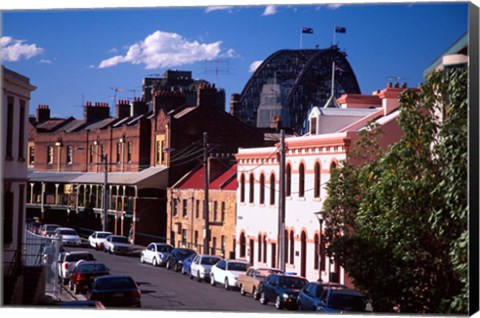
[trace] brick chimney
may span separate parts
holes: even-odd
[[[132,116],[131,115],[131,106],[128,100],[119,100],[116,106],[116,116],[119,120],[120,119]]]
[[[108,104],[109,103],[99,102],[95,102],[93,106],[91,102],[86,102],[86,104],[84,107],[84,119],[85,119],[87,123],[89,123],[102,120],[110,117],[110,108]]]
[[[213,107],[215,106],[217,102],[217,98],[216,94],[217,92],[214,84],[211,84],[203,83],[199,85],[197,93],[197,106],[203,107],[208,106]]]
[[[161,90],[154,93],[153,100],[153,109],[156,114],[160,109],[164,109],[165,113],[168,113],[169,111],[185,104],[185,96],[182,92],[176,91]]]
[[[148,106],[142,98],[136,97],[133,102],[132,109],[132,116],[136,117],[140,115],[148,112]]]
[[[50,118],[50,110],[48,105],[38,105],[36,111],[36,119],[37,123],[41,123],[49,120]]]
[[[235,93],[231,95],[230,104],[230,109],[229,111],[232,116],[236,117],[238,116],[239,108],[240,94],[236,93]]]

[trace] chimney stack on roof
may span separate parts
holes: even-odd
[[[101,102],[95,102],[93,106],[91,102],[86,102],[86,103],[84,107],[84,119],[85,119],[87,123],[93,122],[105,119],[110,117],[110,108],[108,104],[109,103]]]
[[[148,105],[146,104],[144,99],[139,97],[135,97],[132,106],[132,116],[136,117],[140,115],[148,112]]]
[[[50,110],[48,105],[39,105],[37,106],[36,115],[36,119],[37,123],[41,123],[49,120],[50,118]]]
[[[153,97],[153,109],[156,114],[160,109],[164,109],[165,113],[167,113],[171,110],[176,108],[184,104],[185,104],[185,96],[183,92],[171,90],[160,90],[154,92]]]
[[[217,91],[214,84],[205,83],[201,83],[198,87],[197,96],[197,106],[203,107],[204,106],[209,106],[213,107],[216,105],[217,99]]]
[[[240,95],[241,94],[235,93],[231,95],[230,104],[230,113],[232,116],[237,117],[239,109]]]
[[[131,106],[129,101],[127,100],[120,100],[117,102],[116,109],[116,116],[119,120],[120,119],[132,116],[131,115]]]

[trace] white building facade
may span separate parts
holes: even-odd
[[[3,261],[5,274],[7,267],[18,265],[20,261],[22,242],[24,242],[25,212],[25,207],[27,188],[27,125],[29,113],[30,94],[37,88],[30,84],[29,78],[2,67],[2,104],[1,108],[2,114],[2,191],[3,195],[2,206]]]
[[[280,184],[279,143],[274,147],[240,149],[236,157],[238,164],[237,220],[236,227],[236,256],[249,261],[252,265],[284,268],[286,272],[292,272],[302,276],[311,281],[319,280],[338,282],[351,286],[351,280],[342,268],[326,255],[324,222],[320,220],[318,212],[323,211],[323,203],[327,196],[326,183],[330,180],[332,171],[344,161],[349,160],[349,151],[358,139],[361,131],[369,121],[374,121],[382,126],[383,133],[379,141],[384,148],[400,139],[402,133],[396,122],[399,112],[398,96],[407,86],[389,85],[386,89],[376,92],[372,95],[344,95],[338,101],[340,108],[313,108],[309,115],[310,131],[306,136],[285,138],[285,223],[280,225],[279,216]],[[282,241],[279,234],[284,229],[283,252],[278,248]],[[278,264],[283,253],[286,265]]]

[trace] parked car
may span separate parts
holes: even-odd
[[[82,243],[81,239],[77,232],[72,228],[62,227],[58,227],[60,228],[56,228],[53,237],[57,239],[61,239],[63,245],[66,246],[80,246]]]
[[[74,270],[70,273],[70,279],[68,285],[70,290],[74,292],[73,294],[84,293],[91,289],[93,282],[96,278],[100,276],[109,275],[109,270],[105,264],[95,261],[79,261],[76,265]]]
[[[251,294],[255,300],[258,300],[258,289],[260,282],[264,280],[267,276],[273,273],[282,273],[282,271],[277,269],[264,267],[249,267],[246,273],[239,275],[237,283],[240,290],[241,295]]]
[[[194,250],[185,248],[174,248],[171,252],[167,260],[166,265],[165,265],[167,269],[173,269],[177,272],[180,271],[183,265],[183,261],[189,256],[195,252]]]
[[[105,240],[103,243],[103,248],[104,252],[108,252],[111,254],[128,254],[132,253],[133,249],[133,245],[131,244],[126,236],[114,235],[109,235]]]
[[[138,286],[132,277],[128,276],[101,276],[96,278],[88,295],[88,299],[94,301],[100,301],[106,308],[111,307],[141,307],[141,292]]]
[[[76,263],[80,260],[94,261],[95,257],[91,253],[87,251],[65,251],[59,255],[58,268],[58,273],[60,278],[63,282],[63,284],[68,284],[70,277],[70,273],[74,270]]]
[[[88,237],[89,245],[93,248],[94,248],[98,250],[103,250],[103,243],[108,236],[113,234],[114,233],[103,231],[95,231]]]
[[[205,280],[210,279],[210,273],[212,266],[222,259],[218,256],[208,255],[204,255],[200,254],[195,256],[190,267],[190,271],[189,275],[190,279],[197,278],[198,282]]]
[[[218,283],[223,284],[225,289],[237,288],[237,280],[239,275],[246,272],[250,263],[242,260],[220,260],[211,268],[210,277],[210,285],[214,286]]]
[[[44,236],[51,237],[54,235],[56,229],[62,226],[58,225],[59,224],[44,224],[41,229],[40,231],[40,235]]]
[[[338,283],[324,282],[310,282],[299,292],[297,300],[297,306],[299,311],[315,311],[320,303],[320,298],[324,290],[328,288],[335,289],[346,289],[346,286]]]
[[[140,263],[150,263],[154,266],[165,266],[168,258],[171,252],[175,248],[171,244],[165,243],[152,242],[141,252],[140,257]]]
[[[330,313],[337,313],[335,314],[344,313],[367,312],[373,311],[371,304],[367,297],[357,290],[349,289],[325,288],[322,292],[320,297],[320,301],[316,309],[317,312]]]
[[[306,279],[300,276],[287,274],[270,274],[259,284],[259,299],[260,303],[265,305],[270,301],[275,301],[275,306],[278,310],[285,308],[296,309],[297,305],[297,299],[299,291],[309,282]]]
[[[193,253],[189,256],[183,261],[183,265],[181,269],[181,273],[184,275],[189,275],[192,262],[193,262],[193,260],[197,255],[196,251],[195,253]]]
[[[34,220],[32,221],[27,222],[27,230],[31,232],[32,233],[37,234],[39,235],[42,229],[44,223]]]

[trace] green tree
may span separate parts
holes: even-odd
[[[400,97],[400,112],[398,123],[404,134],[401,140],[382,154],[374,142],[381,136],[377,127],[368,128],[357,145],[357,152],[351,155],[358,158],[361,154],[366,163],[360,167],[346,163],[335,172],[327,186],[328,198],[324,204],[329,252],[345,269],[353,279],[356,286],[367,293],[373,301],[376,310],[386,312],[397,310],[402,312],[431,313],[447,312],[466,313],[468,308],[467,243],[467,76],[466,69],[459,68],[444,74],[439,72],[431,74],[419,91],[407,90]],[[438,117],[439,112],[445,114],[441,122]]]

